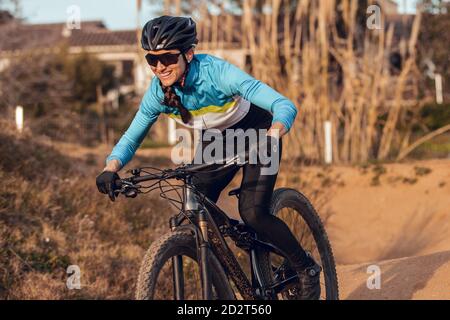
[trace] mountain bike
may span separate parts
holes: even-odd
[[[151,167],[144,167],[131,170],[131,176],[123,179],[117,180],[115,194],[133,198],[139,194],[159,190],[161,196],[177,208],[177,213],[171,216],[169,221],[170,231],[152,243],[145,255],[140,268],[136,289],[136,299],[173,299],[177,300],[190,299],[220,300],[241,299],[249,300],[296,299],[299,289],[296,285],[297,275],[279,248],[259,238],[257,234],[241,221],[231,218],[216,204],[198,190],[193,183],[193,178],[198,174],[213,174],[230,165],[243,165],[232,159],[222,164],[210,163],[182,165],[174,169],[162,169]],[[308,199],[298,191],[288,188],[274,189],[269,212],[287,221],[302,246],[322,268],[321,279],[321,299],[334,300],[338,299],[338,283],[333,254],[325,229],[318,215]],[[228,195],[239,197],[239,189],[232,189]]]

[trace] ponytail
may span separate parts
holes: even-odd
[[[171,86],[166,87],[161,84],[161,87],[164,94],[164,99],[163,104],[169,106],[169,107],[173,107],[178,109],[181,115],[182,120],[185,124],[190,122],[192,118],[192,114],[189,111],[182,103],[180,98],[176,93],[173,87]]]

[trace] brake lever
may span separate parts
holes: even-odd
[[[120,179],[116,180],[116,186],[120,186],[118,189],[114,190],[114,194],[117,198],[119,194],[123,194],[127,197],[135,198],[139,192],[138,190],[139,186],[137,186],[132,182],[126,179],[118,180]]]

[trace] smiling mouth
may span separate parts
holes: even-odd
[[[172,71],[167,71],[169,72],[161,73],[160,72],[160,77],[164,78],[168,78],[172,73]]]

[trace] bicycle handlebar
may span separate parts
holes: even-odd
[[[242,166],[248,163],[249,150],[246,150],[244,157],[245,161],[237,161],[241,159],[239,154],[227,159],[222,159],[222,162],[203,163],[201,164],[190,164],[179,167],[175,169],[170,169],[162,170],[160,174],[156,174],[154,173],[141,176],[137,174],[131,177],[123,179],[118,179],[114,182],[117,188],[115,192],[121,193],[131,197],[135,197],[139,191],[137,190],[141,187],[137,183],[154,180],[179,179],[185,178],[190,175],[194,175],[197,173],[212,173],[220,171],[229,166],[232,165]],[[208,171],[207,169],[217,166],[218,165],[220,167]],[[126,194],[131,190],[133,191],[131,195]]]

